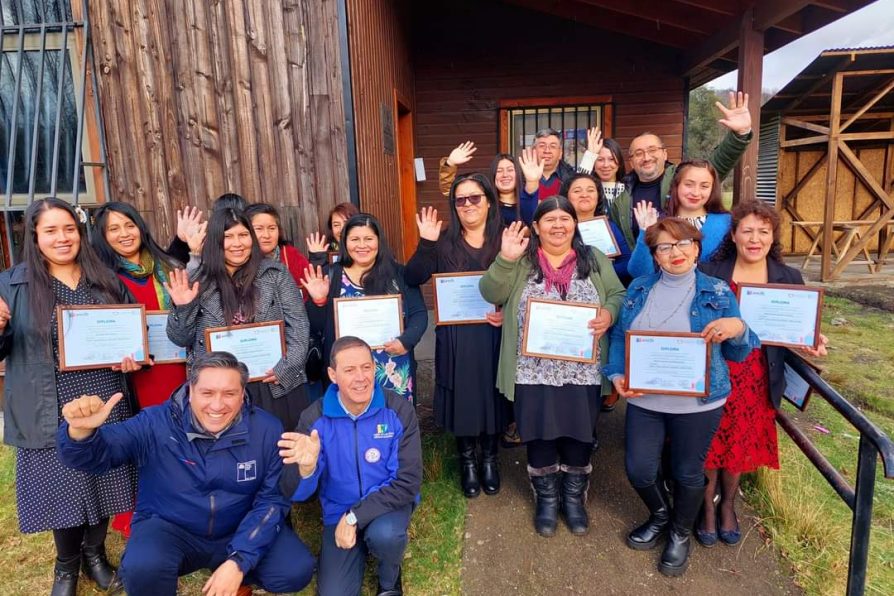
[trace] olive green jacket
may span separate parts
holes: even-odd
[[[717,172],[721,181],[731,171],[747,148],[753,136],[751,132],[742,137],[729,130],[708,159]],[[636,245],[636,238],[633,232],[632,188],[638,183],[636,172],[632,172],[629,176],[625,177],[625,189],[613,202],[609,211],[609,217],[622,231],[632,251]],[[671,184],[677,168],[674,164],[667,164],[661,183],[660,190],[661,202],[660,211],[665,211]]]
[[[479,288],[484,299],[491,303],[502,306],[504,314],[497,377],[497,387],[510,401],[514,401],[514,394],[518,354],[517,350],[519,329],[517,316],[521,295],[533,268],[526,255],[512,263],[498,255],[480,281]],[[614,271],[611,261],[599,251],[594,251],[597,266],[590,272],[590,279],[598,293],[601,304],[612,316],[612,321],[616,321],[626,291]],[[600,359],[600,367],[604,366],[608,357],[608,332],[599,339]],[[611,390],[611,384],[603,379],[602,394],[608,394]]]

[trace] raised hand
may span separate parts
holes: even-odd
[[[634,215],[640,230],[646,230],[658,221],[658,213],[652,203],[645,201],[640,201],[634,208]]]
[[[0,297],[0,332],[4,331],[8,323],[11,318],[11,313],[7,303]]]
[[[525,252],[528,246],[530,239],[526,237],[524,231],[525,227],[523,222],[517,221],[504,229],[502,235],[500,255],[505,259],[513,262],[519,259]]]
[[[604,146],[603,135],[599,127],[594,127],[587,130],[587,150],[597,156]]]
[[[202,211],[195,207],[186,207],[183,211],[177,210],[177,237],[183,242],[188,243],[190,238],[195,232],[202,220]]]
[[[186,270],[178,269],[170,271],[169,280],[163,284],[173,303],[178,306],[184,306],[194,301],[199,293],[199,283],[197,281],[190,285],[189,276]]]
[[[534,183],[535,182],[539,185],[541,179],[543,175],[544,167],[543,163],[538,159],[533,148],[524,148],[519,159],[519,164],[526,182]]]
[[[729,91],[729,108],[725,107],[720,101],[715,102],[715,106],[719,108],[723,115],[723,117],[717,121],[725,127],[742,137],[752,131],[752,120],[750,112],[748,108],[749,95],[746,93]]]
[[[280,449],[279,454],[285,464],[297,464],[302,476],[308,476],[312,474],[317,464],[321,448],[318,432],[315,428],[310,435],[293,432],[283,433],[277,444]]]
[[[470,161],[477,148],[472,141],[467,141],[454,148],[447,157],[447,164],[451,166],[457,166],[462,165]]]
[[[208,221],[198,224],[195,228],[191,228],[188,237],[186,241],[189,247],[190,253],[198,255],[202,252],[207,230]]]
[[[439,238],[443,222],[437,219],[438,213],[436,209],[432,207],[423,207],[420,213],[416,215],[416,221],[420,236],[423,239],[435,242]]]
[[[328,239],[322,234],[315,232],[306,238],[306,244],[309,254],[312,253],[327,252],[329,247]]]
[[[301,280],[301,284],[311,298],[315,303],[322,302],[324,303],[328,298],[330,286],[330,280],[328,275],[323,275],[322,267],[318,267],[308,266],[305,270],[304,279]]]
[[[82,440],[91,436],[96,428],[100,427],[109,417],[114,406],[123,398],[123,394],[119,392],[114,394],[106,401],[95,395],[84,395],[64,405],[62,409],[62,415],[69,425],[68,435],[75,440]]]

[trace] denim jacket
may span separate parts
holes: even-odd
[[[618,322],[612,328],[608,363],[604,370],[605,376],[612,379],[625,374],[625,333],[644,306],[649,293],[660,278],[660,272],[637,278],[632,282],[622,303]],[[732,317],[740,318],[740,312],[735,296],[725,282],[696,270],[696,289],[690,311],[690,327],[692,332],[701,332],[708,323],[719,318]],[[700,398],[705,403],[725,398],[729,394],[731,387],[726,359],[738,362],[744,361],[752,350],[760,346],[758,336],[746,325],[744,332],[738,337],[711,344],[710,393],[707,398]]]

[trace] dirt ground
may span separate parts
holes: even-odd
[[[857,284],[849,283],[845,284],[839,283],[831,284],[827,289],[828,294],[834,296],[848,299],[854,302],[891,312],[894,312],[894,281],[886,283],[864,284]]]

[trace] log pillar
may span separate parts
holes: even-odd
[[[764,43],[764,33],[755,29],[753,9],[749,8],[742,14],[739,31],[738,58],[738,90],[749,94],[749,107],[752,118],[753,139],[735,168],[734,180],[733,203],[737,204],[740,200],[756,197],[756,191],[762,85],[762,71]]]

